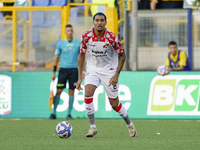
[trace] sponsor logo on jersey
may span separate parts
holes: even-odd
[[[88,46],[92,46],[95,47],[97,45],[92,45],[88,44]]]
[[[106,48],[110,45],[108,44],[107,44],[102,47],[105,48]]]
[[[107,56],[107,50],[103,51],[98,51],[92,50],[92,55],[96,57],[100,57]]]
[[[200,102],[199,98],[200,92],[200,76],[196,75],[174,75],[170,76],[166,76],[164,77],[158,76],[156,77],[152,80],[150,89],[149,98],[148,104],[147,115],[200,115]]]

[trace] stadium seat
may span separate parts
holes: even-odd
[[[38,29],[34,28],[33,27],[32,34],[32,43],[34,46],[38,46],[40,43],[39,33]],[[19,29],[17,33],[18,33],[17,36],[17,41],[19,42],[23,40],[23,33],[22,29]],[[29,29],[27,32],[27,44],[29,47]],[[20,48],[24,47],[23,46],[23,45],[24,44],[20,45]]]
[[[21,19],[28,20],[28,12],[26,11],[18,11],[18,18]]]
[[[67,0],[51,0],[50,6],[63,6],[67,5]]]
[[[38,27],[42,25],[43,25],[45,19],[44,12],[42,11],[32,11],[32,26],[34,27]],[[28,12],[26,11],[19,11],[18,14],[19,19],[29,20],[28,19]],[[17,27],[23,27],[23,25],[21,24]]]
[[[81,10],[85,9],[85,6],[81,5],[83,6],[77,6],[78,9],[83,9]],[[88,3],[92,3],[92,0],[88,0]]]
[[[19,42],[23,40],[23,33],[22,29],[19,29],[18,27],[17,36],[17,42]],[[23,44],[21,44],[20,47],[21,49],[23,46]]]
[[[39,31],[37,28],[33,28],[32,31],[32,44],[35,46],[39,46],[40,44]],[[27,44],[29,47],[29,32],[28,30],[27,39]]]
[[[37,29],[33,29],[32,32],[32,38],[33,42],[32,40],[33,45],[35,45],[39,46],[40,42],[39,34],[39,30]]]
[[[49,6],[50,2],[50,0],[34,0],[33,6]]]
[[[0,20],[4,20],[4,16],[2,12],[0,12]]]
[[[71,9],[70,12],[70,17],[78,17],[78,11],[74,9]]]
[[[17,14],[18,20],[23,20],[21,19],[28,20],[28,12],[26,11],[18,11]],[[20,24],[19,23],[18,28],[22,28],[23,26],[23,24]]]
[[[60,34],[56,42],[52,43],[51,46],[52,47],[56,47],[58,43],[61,39],[61,35]]]
[[[45,18],[44,23],[39,26],[40,27],[46,28],[51,27],[59,26],[60,28],[61,24],[61,12],[59,11],[45,11]]]
[[[34,0],[30,0],[32,4],[33,7],[34,5]],[[29,6],[29,3],[27,1],[26,6]]]
[[[22,30],[18,30],[17,33],[17,42],[19,42],[23,40],[23,31]]]
[[[41,27],[39,26],[43,25],[44,21],[44,12],[42,11],[33,11],[32,16],[32,26],[35,27]]]

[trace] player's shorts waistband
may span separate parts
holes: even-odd
[[[73,70],[77,70],[77,68],[60,68],[60,70],[69,70],[67,71]]]

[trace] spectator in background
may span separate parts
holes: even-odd
[[[178,0],[170,0],[166,1],[166,0],[165,1],[161,0],[152,0],[151,4],[151,8],[152,10],[159,9],[182,9],[183,7],[183,0],[182,1]]]
[[[190,71],[190,67],[189,62],[187,56],[185,52],[181,50],[178,50],[178,49],[177,45],[175,41],[170,41],[168,45],[169,51],[166,58],[166,62],[165,65],[169,68],[166,74],[164,75],[168,75],[171,71]]]
[[[150,5],[151,1],[149,0],[138,0],[138,10],[150,10]]]

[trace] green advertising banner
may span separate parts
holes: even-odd
[[[146,71],[142,72],[131,72],[125,71],[121,73],[119,80],[119,98],[121,102],[127,110],[130,118],[141,119],[200,119],[200,105],[199,101],[200,89],[200,72],[172,72],[167,76],[158,76],[156,72],[150,72]],[[56,84],[51,83],[52,72],[4,72],[0,74],[0,118],[48,118],[50,114],[48,106],[48,102],[51,86],[54,86],[54,94],[56,91]],[[95,118],[121,118],[111,107],[102,84],[97,89],[94,96],[95,114]],[[78,92],[76,89],[75,94],[74,107],[72,111],[72,116],[75,118],[87,118],[84,103],[84,91]],[[67,88],[62,93],[60,102],[57,109],[57,118],[66,118],[68,109],[68,103],[69,97]],[[56,78],[55,82],[57,82]]]
[[[198,0],[184,0],[183,8],[197,8],[198,6]]]

